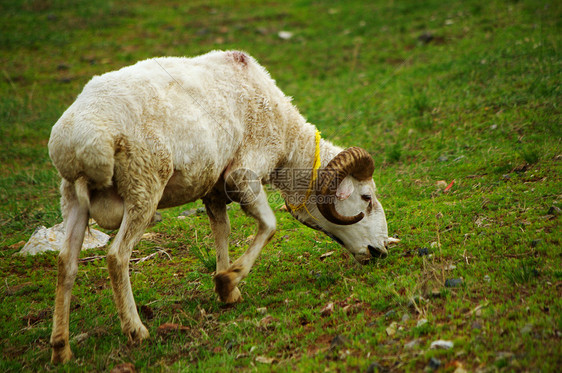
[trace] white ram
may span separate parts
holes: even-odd
[[[53,127],[49,142],[49,154],[61,177],[61,206],[67,234],[58,261],[58,273],[53,330],[51,336],[52,362],[66,362],[72,355],[69,344],[69,311],[71,290],[76,276],[78,257],[90,215],[101,227],[119,230],[109,249],[107,261],[114,297],[123,332],[134,342],[149,337],[149,332],[139,318],[130,283],[128,266],[131,252],[157,209],[181,205],[201,198],[206,207],[215,241],[217,264],[215,279],[216,291],[223,302],[235,302],[241,299],[237,285],[248,273],[262,249],[276,231],[276,221],[261,183],[269,182],[280,190],[293,216],[308,226],[324,231],[350,251],[359,262],[364,263],[374,257],[386,257],[386,245],[394,240],[388,236],[385,214],[375,195],[372,159],[365,150],[358,148],[341,149],[322,139],[314,126],[307,123],[262,67],[251,57],[239,51],[217,51],[193,58],[161,58],[151,59],[93,78]],[[228,240],[230,229],[226,206],[231,199],[239,202],[246,213],[258,222],[258,230],[247,251],[232,264],[229,259]]]

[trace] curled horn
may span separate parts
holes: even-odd
[[[343,216],[336,211],[335,204],[335,198],[338,187],[345,177],[350,175],[361,181],[367,180],[371,178],[374,171],[374,162],[368,152],[361,148],[357,147],[351,147],[339,153],[336,157],[331,160],[322,172],[319,187],[317,190],[317,206],[322,215],[329,221],[335,224],[342,225],[349,225],[359,222],[364,216],[363,211],[354,216]]]

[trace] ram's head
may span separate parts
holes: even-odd
[[[388,254],[387,248],[389,244],[396,243],[398,239],[389,237],[384,209],[377,199],[375,184],[372,178],[374,163],[370,155],[363,149],[356,147],[352,147],[341,152],[329,162],[325,168],[320,170],[319,181],[315,197],[316,209],[312,209],[309,214],[299,213],[294,216],[306,225],[324,232],[347,249],[360,264],[366,264],[374,258],[385,258]]]

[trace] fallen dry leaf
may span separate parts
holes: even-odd
[[[275,360],[277,359],[268,357],[262,356],[257,356],[255,360],[260,363],[267,364],[271,364],[275,362],[277,361]]]
[[[157,334],[162,335],[168,334],[172,332],[181,331],[189,331],[190,329],[189,327],[177,324],[171,323],[164,323],[157,328]]]
[[[325,253],[320,256],[320,260],[323,260],[332,255],[336,252],[334,251],[330,251],[326,253]]]
[[[158,238],[159,234],[157,233],[151,232],[147,232],[142,235],[142,239],[148,241],[156,241]]]
[[[267,329],[273,326],[272,324],[278,320],[273,317],[274,316],[268,315],[260,320],[259,323],[259,327],[263,329]]]
[[[15,250],[19,250],[20,249],[24,246],[25,246],[26,242],[24,241],[20,241],[18,242],[13,244],[9,246],[9,249]]]
[[[444,189],[444,193],[446,193],[451,189],[455,182],[455,180],[452,180],[450,184]]]

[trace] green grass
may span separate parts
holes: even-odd
[[[371,364],[394,371],[423,371],[434,357],[441,361],[441,370],[452,372],[461,365],[468,371],[556,371],[562,364],[562,263],[560,216],[562,182],[561,6],[557,1],[361,1],[217,2],[145,1],[134,3],[101,1],[27,0],[0,3],[0,243],[0,371],[105,371],[129,361],[139,370],[366,371]],[[82,253],[82,257],[101,256],[99,260],[81,263],[73,294],[69,336],[76,359],[62,367],[51,366],[49,342],[56,276],[56,253],[27,258],[12,256],[39,225],[51,226],[61,221],[58,203],[58,176],[47,155],[49,130],[91,77],[157,55],[197,55],[213,49],[245,49],[263,64],[311,123],[317,124],[323,136],[343,146],[362,146],[372,154],[377,166],[374,176],[392,233],[403,240],[386,259],[362,268],[332,240],[299,224],[280,208],[280,197],[273,191],[272,205],[278,220],[278,231],[241,287],[244,302],[228,309],[219,303],[212,288],[213,242],[205,213],[177,219],[183,210],[202,207],[200,202],[162,212],[163,220],[147,230],[154,233],[136,247],[132,257],[139,258],[158,252],[147,261],[131,264],[131,278],[138,307],[152,337],[141,345],[129,345],[120,330],[102,249]],[[228,211],[232,225],[231,257],[243,254],[256,225],[235,205]],[[167,322],[187,326],[190,331],[161,335],[157,328]],[[441,338],[455,342],[451,350],[431,350],[430,343]],[[290,40],[281,40],[276,34],[283,29],[295,33]],[[436,183],[454,181],[452,189],[445,194]],[[321,310],[332,301],[335,312],[323,317]],[[445,287],[446,279],[463,279],[459,286]],[[398,324],[394,336],[385,332],[393,321]],[[417,248],[428,247],[430,255],[419,257]],[[322,260],[319,256],[331,250],[336,252]],[[414,348],[404,346],[417,338]]]

